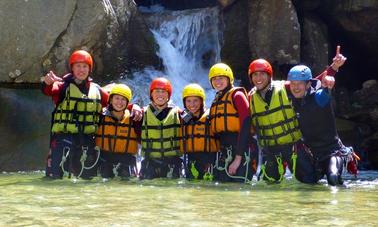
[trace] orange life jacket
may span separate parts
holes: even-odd
[[[241,91],[246,95],[245,89],[241,87],[233,87],[228,92],[224,94],[220,100],[215,100],[212,104],[210,108],[210,115],[211,123],[210,121],[212,131],[216,134],[226,132],[239,132],[240,130],[239,115],[235,106],[233,102],[233,96],[236,91]]]
[[[134,129],[132,120],[130,117],[130,113],[127,109],[123,118],[120,122],[114,119],[114,118],[108,115],[104,115],[100,123],[99,128],[96,134],[96,145],[99,146],[102,151],[106,152],[123,153],[136,154],[138,147],[137,139],[137,135]]]
[[[215,138],[214,134],[211,130],[210,126],[209,111],[207,111],[196,121],[191,121],[187,123],[182,124],[180,134],[181,139],[180,144],[180,149],[183,153],[202,152],[217,152],[219,148],[219,141]]]

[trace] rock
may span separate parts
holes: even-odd
[[[367,80],[369,81],[365,81],[362,86],[363,89],[368,89],[373,88],[374,90],[374,87],[377,87],[377,80]]]
[[[304,16],[301,28],[302,35],[301,46],[301,58],[303,63],[310,67],[312,71],[314,76],[324,71],[328,64],[329,39],[326,25],[315,15]]]
[[[374,169],[378,169],[378,133],[376,132],[375,134],[369,137],[364,140],[363,146],[366,147],[367,155],[367,160],[368,158],[370,168]]]
[[[249,40],[247,35],[248,28],[248,24],[244,22],[248,20],[248,0],[239,0],[225,11],[223,11],[224,28],[223,39],[223,44],[221,52],[221,60],[231,67],[236,78],[241,79],[243,85],[250,86],[247,74],[248,68],[250,61]]]
[[[8,171],[31,170],[44,169],[46,156],[48,152],[49,144],[50,120],[51,114],[53,107],[51,103],[51,99],[43,95],[40,90],[20,89],[6,89],[2,88],[0,91],[0,105],[2,108],[0,112],[0,171]]]
[[[0,23],[0,28],[2,32],[0,39],[1,58],[0,65],[0,82],[13,82],[17,78],[21,79],[25,82],[38,82],[42,71],[41,61],[49,52],[59,37],[64,34],[75,11],[77,4],[75,0],[70,0],[64,1],[54,0],[46,2],[44,1],[31,1],[16,0],[12,1],[0,1],[0,16],[2,19]]]
[[[349,38],[351,42],[355,42],[365,48],[367,52],[374,53],[378,53],[378,47],[377,43],[378,37],[378,1],[372,0],[325,0],[324,4],[329,12],[329,17],[336,22],[338,26],[344,30],[346,34]]]
[[[99,78],[105,72],[115,72],[114,67],[118,67],[119,58],[123,65],[131,65],[128,58],[122,59],[123,55],[118,51],[121,43],[126,43],[123,52],[129,52],[130,47],[140,43],[147,49],[153,45],[153,40],[148,40],[150,45],[146,44],[143,33],[148,35],[149,31],[145,26],[143,32],[136,32],[137,38],[129,34],[135,34],[129,28],[131,17],[138,17],[136,5],[133,1],[123,0],[102,1],[82,0],[69,0],[65,1],[55,0],[47,1],[37,0],[33,1],[15,0],[13,1],[0,1],[0,15],[2,19],[0,26],[3,34],[0,38],[0,48],[3,55],[0,64],[0,83],[39,83],[40,76],[53,69],[58,75],[67,72],[67,61],[70,54],[76,49],[86,49],[93,55],[95,62],[94,77]],[[134,59],[134,64],[144,64],[144,59]],[[154,56],[155,52],[149,50],[149,56]],[[146,64],[152,63],[151,58],[147,58]],[[135,55],[142,58],[147,55]],[[126,37],[134,40],[132,41],[123,38]],[[112,58],[113,62],[105,61]]]
[[[228,7],[230,6],[238,0],[217,0],[220,5],[221,5],[223,9]]]
[[[300,43],[301,33],[296,11],[291,1],[273,0],[268,0],[264,1],[248,1],[249,9],[249,26],[248,33],[250,50],[252,54],[252,58],[264,58],[272,63],[283,64],[296,64],[300,62]]]

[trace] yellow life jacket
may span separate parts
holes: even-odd
[[[65,98],[57,107],[54,114],[53,119],[52,133],[70,133],[74,134],[78,133],[91,134],[95,133],[97,130],[99,118],[102,109],[101,100],[101,95],[99,90],[96,84],[90,83],[88,95],[83,94],[80,90],[74,83],[70,83],[66,90]]]
[[[252,122],[257,132],[258,140],[260,146],[265,147],[280,145],[285,145],[297,142],[302,136],[300,131],[297,117],[290,100],[289,99],[284,85],[284,81],[272,81],[273,91],[271,100],[269,106],[255,90],[252,90],[250,100],[250,107],[252,115]]]
[[[233,103],[233,96],[236,91],[242,91],[246,95],[245,89],[241,87],[234,87],[227,91],[220,100],[215,100],[212,104],[210,108],[211,130],[216,134],[226,132],[239,132],[240,130],[239,114]]]
[[[219,149],[219,140],[216,140],[214,134],[211,130],[210,126],[209,111],[207,111],[196,121],[191,121],[182,125],[181,128],[181,132],[180,137],[182,138],[180,142],[180,149],[183,153],[202,152],[217,152]]]
[[[162,158],[167,157],[180,156],[180,147],[179,143],[180,139],[179,135],[180,127],[180,122],[178,110],[177,108],[172,108],[169,112],[165,119],[161,121],[157,119],[152,110],[150,106],[148,106],[145,111],[142,124],[141,140],[142,146],[142,155],[147,158]]]
[[[123,119],[119,121],[115,119],[109,115],[104,115],[100,122],[98,131],[97,131],[95,140],[96,144],[101,150],[105,152],[124,153],[128,153],[134,155],[136,154],[138,149],[137,136],[136,132],[135,132],[132,119],[130,117],[130,112],[126,109]]]

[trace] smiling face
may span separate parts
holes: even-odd
[[[294,97],[297,98],[302,98],[304,97],[307,90],[311,86],[311,82],[303,81],[290,81],[290,90]]]
[[[203,102],[201,98],[197,96],[190,96],[185,98],[185,107],[195,116],[199,116],[201,108]]]
[[[161,108],[165,108],[169,100],[169,95],[167,91],[162,89],[155,89],[151,92],[151,96],[153,103],[157,106],[155,107]]]
[[[221,91],[223,90],[228,86],[229,82],[229,81],[228,77],[224,76],[216,76],[211,79],[211,83],[213,87],[216,91]]]
[[[253,84],[256,88],[257,90],[261,90],[265,89],[270,82],[271,79],[269,75],[265,72],[257,71],[259,72],[255,72],[250,75],[251,79],[251,80]]]
[[[119,112],[123,111],[127,108],[128,102],[127,98],[124,98],[126,97],[120,95],[114,94],[111,98],[110,103],[115,111]]]
[[[84,81],[89,75],[90,70],[90,66],[88,64],[80,62],[72,64],[72,71],[73,75],[77,80]]]

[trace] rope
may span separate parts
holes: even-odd
[[[216,166],[217,170],[221,171],[225,171],[225,172],[229,178],[236,179],[240,179],[244,180],[244,183],[252,183],[252,180],[249,180],[248,177],[248,168],[250,160],[250,155],[245,153],[244,152],[245,157],[245,161],[242,165],[246,166],[245,176],[244,177],[240,176],[234,176],[229,174],[228,169],[229,164],[232,160],[232,146],[227,146],[229,147],[226,147],[227,154],[227,158],[225,160],[225,165],[224,167],[220,167],[219,165],[218,158],[217,156],[216,162]]]
[[[94,148],[97,152],[97,156],[96,160],[92,166],[87,167],[85,166],[85,162],[87,158],[87,156],[88,146],[82,146],[82,150],[83,152],[80,159],[81,166],[81,170],[77,177],[79,178],[82,174],[84,169],[88,170],[91,169],[96,166],[100,157],[100,148],[97,146],[94,147]]]
[[[59,165],[60,165],[61,168],[63,172],[63,174],[69,174],[69,172],[64,169],[64,164],[69,156],[70,150],[70,148],[66,146],[63,148],[62,159]],[[66,152],[67,150],[67,154]]]
[[[192,176],[195,178],[193,179],[198,179],[199,173],[195,166],[195,161],[191,163],[191,167],[190,170],[192,174]]]
[[[282,161],[282,158],[280,156],[276,156],[276,160],[278,165],[278,172],[280,176],[281,177],[277,180],[280,182],[283,180],[284,172],[285,171],[284,168]],[[273,182],[278,181],[272,177],[269,177],[266,172],[266,161],[265,163],[261,165],[261,170],[263,177],[265,177],[268,181]]]
[[[297,157],[297,153],[293,152],[292,157],[291,155],[291,159],[293,164],[292,170],[293,168],[293,172],[292,174],[294,179],[296,179],[296,167]]]
[[[121,164],[122,163],[117,163],[117,165],[113,165],[113,167],[112,171],[116,178],[118,175],[118,170]]]

